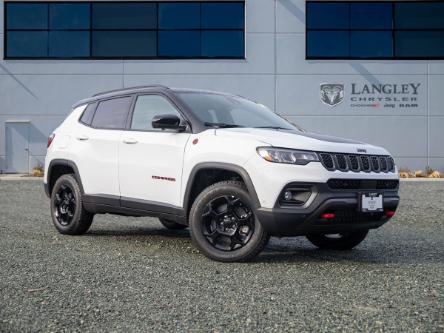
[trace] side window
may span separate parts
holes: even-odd
[[[143,95],[138,97],[135,106],[132,118],[131,129],[136,130],[154,130],[152,127],[152,120],[155,116],[165,114],[173,114],[181,117],[180,113],[176,109],[168,100],[161,96],[157,95]]]
[[[110,129],[124,129],[126,122],[130,106],[133,98],[129,96],[127,97],[116,98],[112,99],[103,101],[99,103],[92,122],[92,126],[97,128]]]
[[[97,104],[96,103],[92,103],[87,106],[80,119],[80,122],[89,126],[91,124],[94,114],[95,109]]]

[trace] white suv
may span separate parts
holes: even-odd
[[[398,193],[399,179],[393,159],[385,149],[359,142],[309,133],[288,122],[261,104],[236,96],[214,92],[169,88],[161,86],[144,86],[103,93],[78,102],[68,117],[49,138],[44,182],[46,192],[50,198],[52,219],[58,231],[64,234],[82,234],[88,230],[95,214],[109,213],[130,216],[156,216],[168,229],[181,229],[189,226],[194,243],[208,257],[221,261],[244,261],[252,258],[264,248],[270,236],[305,236],[317,247],[331,249],[350,249],[363,241],[370,229],[380,227],[393,216],[399,201]]]

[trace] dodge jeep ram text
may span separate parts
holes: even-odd
[[[393,216],[398,205],[399,180],[394,160],[385,149],[364,143],[305,132],[260,104],[235,95],[204,91],[168,88],[161,86],[145,86],[106,92],[78,102],[64,122],[49,136],[44,179],[45,190],[50,199],[51,214],[55,226],[62,234],[82,234],[88,230],[95,214],[109,213],[130,216],[155,216],[167,229],[189,228],[193,242],[208,257],[221,261],[244,261],[253,258],[265,247],[270,236],[305,236],[317,247],[329,249],[350,249],[362,242],[370,229],[378,228]]]

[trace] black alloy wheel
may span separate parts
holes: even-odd
[[[70,186],[66,184],[62,184],[58,190],[55,194],[54,207],[54,213],[55,217],[60,224],[65,227],[72,223],[76,208],[76,201],[73,190]]]
[[[79,183],[74,175],[70,174],[65,174],[58,178],[55,183],[51,193],[51,200],[50,204],[51,210],[51,215],[54,225],[59,232],[63,234],[78,235],[85,233],[90,227],[92,223],[94,215],[85,210],[83,203],[83,198]]]
[[[209,186],[200,193],[194,201],[189,214],[189,222],[190,232],[193,242],[203,254],[214,260],[225,262],[243,262],[251,260],[263,250],[269,240],[269,236],[255,215],[253,200],[244,183],[236,180],[229,180],[219,182]]]
[[[254,217],[250,208],[239,198],[233,195],[225,195],[214,199],[207,204],[202,215],[203,228],[203,233],[207,240],[217,249],[224,251],[231,251],[239,249],[245,246],[249,241],[254,232]]]

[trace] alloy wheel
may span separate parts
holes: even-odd
[[[54,199],[54,213],[57,220],[62,226],[68,226],[73,220],[74,215],[76,207],[76,201],[74,193],[72,188],[65,184],[62,184],[56,193]]]
[[[203,230],[203,234],[209,243],[214,247],[223,251],[232,251],[237,250],[245,246],[250,240],[254,232],[254,216],[251,209],[238,197],[231,195],[225,195],[211,200],[206,206],[202,215]]]

